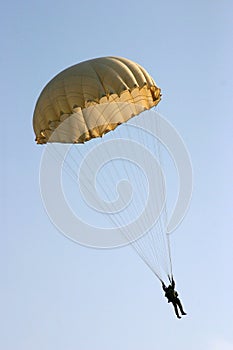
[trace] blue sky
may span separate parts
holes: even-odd
[[[232,275],[233,254],[232,221],[232,177],[233,173],[232,152],[233,145],[232,136],[232,58],[232,18],[233,6],[231,1],[152,1],[98,2],[93,0],[88,2],[67,1],[9,2],[2,4],[1,19],[1,120],[2,124],[1,151],[1,285],[0,346],[4,350],[51,349],[113,350],[162,349],[229,350],[233,348],[233,304],[231,296],[233,288]],[[87,59],[107,55],[123,56],[139,63],[148,70],[162,90],[163,98],[159,106],[159,112],[173,124],[183,138],[190,153],[194,172],[193,198],[187,216],[171,238],[174,271],[177,281],[177,286],[188,313],[187,317],[178,322],[163,296],[159,283],[130,247],[105,251],[86,248],[72,242],[59,233],[51,223],[43,207],[40,195],[39,180],[39,168],[43,147],[35,145],[32,124],[33,110],[39,94],[46,83],[55,75],[66,67]]]

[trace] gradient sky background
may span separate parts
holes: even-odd
[[[232,1],[201,0],[195,1],[126,1],[122,2],[94,1],[41,1],[36,2],[26,1],[5,2],[1,7],[1,148],[1,248],[0,348],[6,350],[78,350],[137,350],[141,349],[218,350],[233,350],[233,287],[232,268],[233,264],[232,205],[233,192],[232,185],[233,172],[232,151],[232,103],[233,79],[232,20],[233,6]],[[39,182],[39,168],[43,147],[35,145],[32,127],[32,115],[37,98],[45,84],[55,75],[66,67],[87,59],[107,55],[123,56],[136,61],[147,69],[161,88],[164,96],[158,110],[172,123],[182,136],[191,156],[194,173],[194,186],[192,202],[187,216],[171,238],[174,270],[179,292],[189,316],[179,321],[175,318],[171,306],[166,303],[159,283],[130,247],[105,251],[86,248],[72,242],[59,233],[51,223],[44,210],[40,195]]]

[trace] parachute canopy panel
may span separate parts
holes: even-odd
[[[96,137],[100,137],[104,134],[114,129],[119,125],[145,110],[149,109],[158,104],[161,98],[161,90],[156,85],[151,76],[139,65],[127,59],[119,57],[102,57],[82,62],[63,71],[53,78],[45,87],[39,97],[35,109],[33,119],[33,125],[36,136],[36,143],[41,144],[49,142],[82,143]]]

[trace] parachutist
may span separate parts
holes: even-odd
[[[168,300],[168,303],[172,302],[177,318],[181,318],[178,309],[179,308],[181,315],[186,315],[186,314],[183,309],[180,299],[178,298],[178,294],[176,290],[175,289],[175,282],[173,278],[172,277],[171,283],[167,288],[163,281],[162,284],[162,285],[164,292],[165,290],[165,296]]]

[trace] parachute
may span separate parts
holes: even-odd
[[[36,104],[33,117],[33,125],[37,144],[73,144],[83,157],[81,147],[85,147],[91,140],[102,137],[108,133],[113,134],[113,130],[117,129],[122,124],[127,126],[127,122],[134,117],[144,118],[143,112],[156,106],[161,99],[161,91],[152,78],[142,66],[128,59],[120,57],[102,57],[82,62],[66,69],[53,78],[45,87],[41,93]],[[157,222],[157,227],[152,227],[148,232],[144,232],[143,223],[141,229],[142,236],[137,239],[133,239],[131,230],[125,229],[121,214],[114,215],[110,214],[110,218],[128,240],[138,254],[160,280],[164,280],[164,274],[171,282],[172,272],[169,238],[166,232],[166,209],[162,212],[165,217]],[[113,169],[110,173],[114,179],[117,171]],[[128,137],[134,138],[134,133],[129,133]],[[90,186],[89,193],[93,196],[93,190]],[[160,182],[159,186],[163,189],[164,184]],[[125,147],[123,141],[121,141],[121,147]],[[86,176],[91,176],[87,169]],[[136,144],[134,152],[138,152]],[[148,142],[144,139],[144,146]],[[107,189],[108,179],[105,183]],[[109,190],[105,189],[107,196]],[[113,210],[117,207],[115,202]],[[155,204],[158,199],[154,198]],[[138,188],[142,187],[138,183]]]
[[[47,143],[54,130],[66,119],[75,114],[69,129],[61,136],[56,139],[52,138],[54,142],[81,143],[100,136],[114,129],[119,125],[145,110],[157,105],[161,99],[160,94],[160,90],[146,71],[139,65],[125,58],[111,57],[103,57],[83,62],[73,66],[63,71],[50,81],[41,94],[36,105],[33,120],[33,125],[36,136],[36,141],[40,144]],[[111,108],[103,117],[103,111],[106,108],[106,103],[110,104]],[[97,104],[103,106],[103,110],[98,110],[93,108]],[[126,111],[124,103],[130,103],[131,109]],[[85,113],[88,109],[92,113]],[[117,115],[113,112],[117,110]]]

